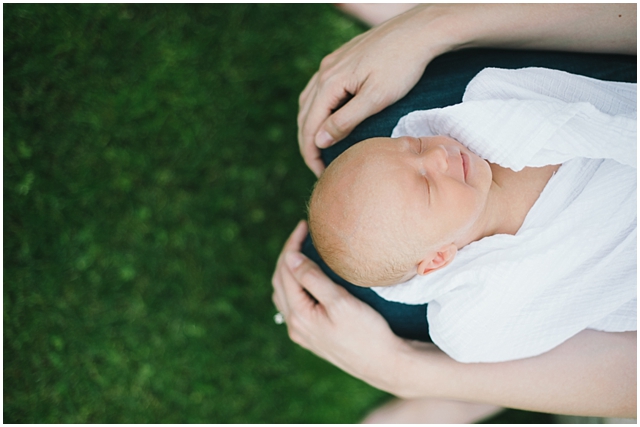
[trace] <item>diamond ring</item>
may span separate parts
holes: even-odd
[[[285,319],[282,313],[279,312],[274,315],[274,322],[279,325],[285,323]]]

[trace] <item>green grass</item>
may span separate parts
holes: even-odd
[[[290,342],[283,327],[274,325],[270,278],[282,244],[304,212],[304,204],[315,179],[298,154],[296,138],[297,97],[323,57],[365,29],[327,5],[4,5],[4,10],[4,421],[11,423],[300,423],[355,422],[388,396],[347,375]],[[513,412],[497,422],[544,422],[534,414]]]

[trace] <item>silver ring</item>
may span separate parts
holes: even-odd
[[[285,319],[282,313],[279,312],[274,315],[274,322],[279,325],[283,324],[285,323]]]

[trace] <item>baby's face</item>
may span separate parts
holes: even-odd
[[[379,205],[379,209],[384,210],[394,204],[400,204],[404,211],[405,219],[411,221],[416,233],[422,236],[425,242],[425,246],[433,250],[444,244],[453,243],[461,247],[469,243],[468,238],[485,207],[492,179],[492,174],[488,163],[452,138],[442,136],[417,138],[411,137],[371,139],[360,144],[362,153],[353,153],[362,156],[375,156],[374,165],[378,179],[371,179],[366,183],[373,192],[382,187],[393,187],[393,191],[381,191],[391,199]]]
[[[385,286],[408,280],[418,272],[417,265],[426,256],[437,253],[445,244],[460,248],[471,242],[478,223],[485,208],[493,176],[488,163],[449,137],[427,137],[375,138],[359,143],[347,150],[330,165],[322,176],[311,203],[310,222],[319,250],[323,247],[327,256],[337,248],[340,252],[329,265],[353,283],[362,286]],[[389,265],[393,265],[394,273],[385,278]],[[351,271],[362,271],[355,277],[346,276]]]

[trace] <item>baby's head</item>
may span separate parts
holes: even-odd
[[[323,260],[341,277],[359,286],[386,286],[403,282],[418,274],[424,275],[444,267],[452,261],[458,249],[471,242],[485,208],[492,177],[488,163],[451,138],[440,136],[430,137],[373,138],[357,144],[347,150],[329,165],[317,183],[309,204],[309,225],[314,244]]]

